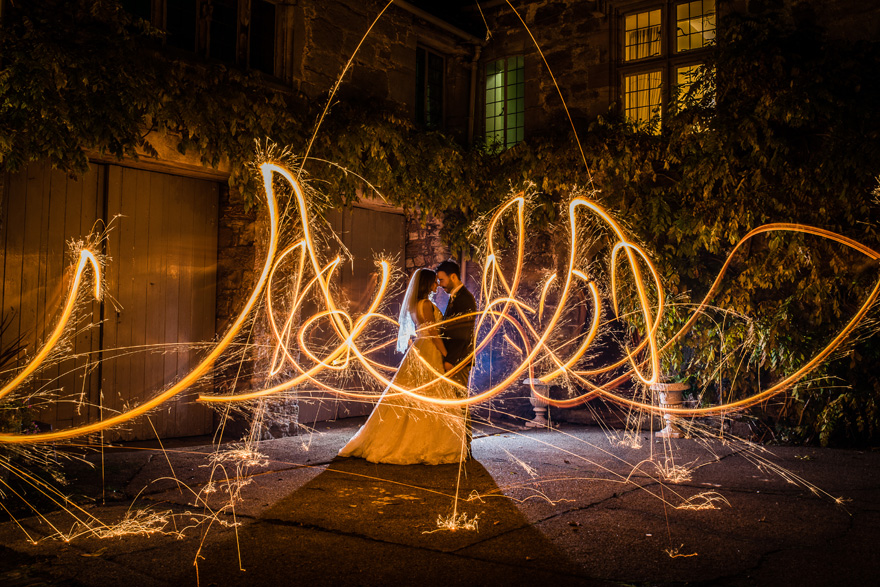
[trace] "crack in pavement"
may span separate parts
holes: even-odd
[[[579,579],[592,578],[581,574],[574,574],[541,568],[537,569],[531,567],[472,556],[460,554],[461,550],[484,542],[480,540],[468,546],[453,550],[432,549],[428,547],[398,542],[389,541],[358,533],[329,528],[307,523],[284,520],[276,518],[262,518],[259,522],[265,522],[271,525],[306,529],[344,537],[355,538],[374,543],[392,546],[434,554],[443,554],[453,556],[465,560],[494,564],[505,567],[532,571],[539,570],[554,575]],[[524,525],[516,529],[521,529],[530,525]]]

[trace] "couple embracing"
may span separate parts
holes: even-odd
[[[428,398],[445,400],[465,398],[468,394],[468,381],[473,359],[476,304],[473,295],[462,285],[459,265],[451,260],[439,264],[435,271],[428,269],[416,269],[409,283],[400,314],[397,350],[406,353],[389,387],[385,391],[365,424],[338,454],[344,457],[360,457],[372,462],[396,464],[439,464],[460,462],[469,456],[471,436],[468,409],[419,400],[396,390],[395,386]],[[450,297],[446,310],[443,314],[431,300],[438,286],[444,289]]]

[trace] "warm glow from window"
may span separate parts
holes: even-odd
[[[702,64],[696,64],[677,68],[676,71],[676,79],[677,97],[679,104],[683,102],[691,87],[696,79],[697,73]],[[700,100],[702,96],[702,92],[697,92],[692,98],[695,100]]]
[[[662,74],[660,70],[624,76],[624,113],[627,119],[639,123],[649,122],[653,119],[659,119],[661,115],[661,84]]]
[[[651,11],[628,15],[625,19],[624,52],[626,62],[649,57],[659,56],[661,52],[661,9],[656,9]]]
[[[677,52],[701,48],[714,43],[715,35],[715,0],[695,0],[690,2],[677,5]]]

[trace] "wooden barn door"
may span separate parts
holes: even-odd
[[[117,304],[104,303],[104,338],[105,360],[102,372],[105,406],[118,411],[154,396],[184,376],[203,356],[215,333],[218,185],[212,182],[110,165],[108,172],[107,218],[115,220],[116,228],[108,241],[107,251],[110,261],[107,272],[107,286]],[[149,421],[143,418],[120,434],[125,438],[176,437],[206,434],[212,432],[213,420],[211,409],[193,401],[202,388],[194,386],[150,415]]]
[[[36,162],[23,172],[7,176],[0,213],[0,245],[4,251],[0,297],[3,319],[10,323],[3,333],[2,348],[21,336],[31,357],[54,327],[69,287],[72,257],[68,242],[86,237],[101,220],[110,226],[106,247],[105,298],[103,304],[91,303],[79,308],[74,317],[75,333],[61,360],[52,361],[32,380],[29,389],[51,392],[61,401],[36,402],[36,417],[58,429],[80,425],[138,405],[183,376],[203,356],[215,333],[218,185],[212,182],[120,167],[96,165],[78,181]],[[104,438],[142,439],[206,434],[212,431],[213,417],[209,409],[192,401],[196,388],[149,415],[151,423],[142,417]]]
[[[353,257],[353,263],[343,263],[336,274],[340,288],[340,301],[349,302],[349,311],[355,318],[366,310],[375,293],[379,275],[375,263],[377,255],[398,262],[397,270],[403,271],[405,240],[405,217],[401,214],[356,207],[350,210],[330,212],[327,216],[330,225]],[[342,400],[333,394],[316,392],[311,395],[312,399],[299,401],[299,422],[306,425],[319,421],[369,414],[375,404],[368,402]],[[391,344],[381,353],[373,354],[371,358],[389,365],[397,364],[402,358]],[[364,389],[366,384],[356,376],[347,379],[344,383],[345,389]],[[397,316],[402,295],[402,291],[390,305],[386,305],[381,311]]]
[[[55,328],[68,293],[74,259],[69,243],[90,235],[97,220],[103,217],[104,176],[100,168],[92,170],[78,181],[71,181],[66,174],[39,163],[31,163],[24,171],[5,177],[0,212],[0,246],[4,254],[0,266],[2,289],[0,293],[0,320],[6,325],[0,341],[0,349],[9,349],[19,341],[24,350],[18,357],[18,363],[8,364],[7,369],[20,367],[41,348],[44,340]],[[97,419],[99,394],[100,303],[90,302],[76,309],[69,323],[75,335],[66,339],[67,345],[62,355],[48,358],[43,367],[12,396],[13,400],[27,397],[32,409],[31,417],[57,428],[78,426]],[[0,373],[0,381],[6,381],[14,375],[15,370]]]

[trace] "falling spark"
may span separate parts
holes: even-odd
[[[535,468],[531,466],[505,449],[502,450],[507,454],[510,461],[519,466],[532,478],[536,478],[538,474]]]
[[[663,551],[671,558],[685,558],[698,556],[698,553],[695,552],[690,554],[681,554],[679,550],[685,546],[683,544],[676,548],[667,548]]]

